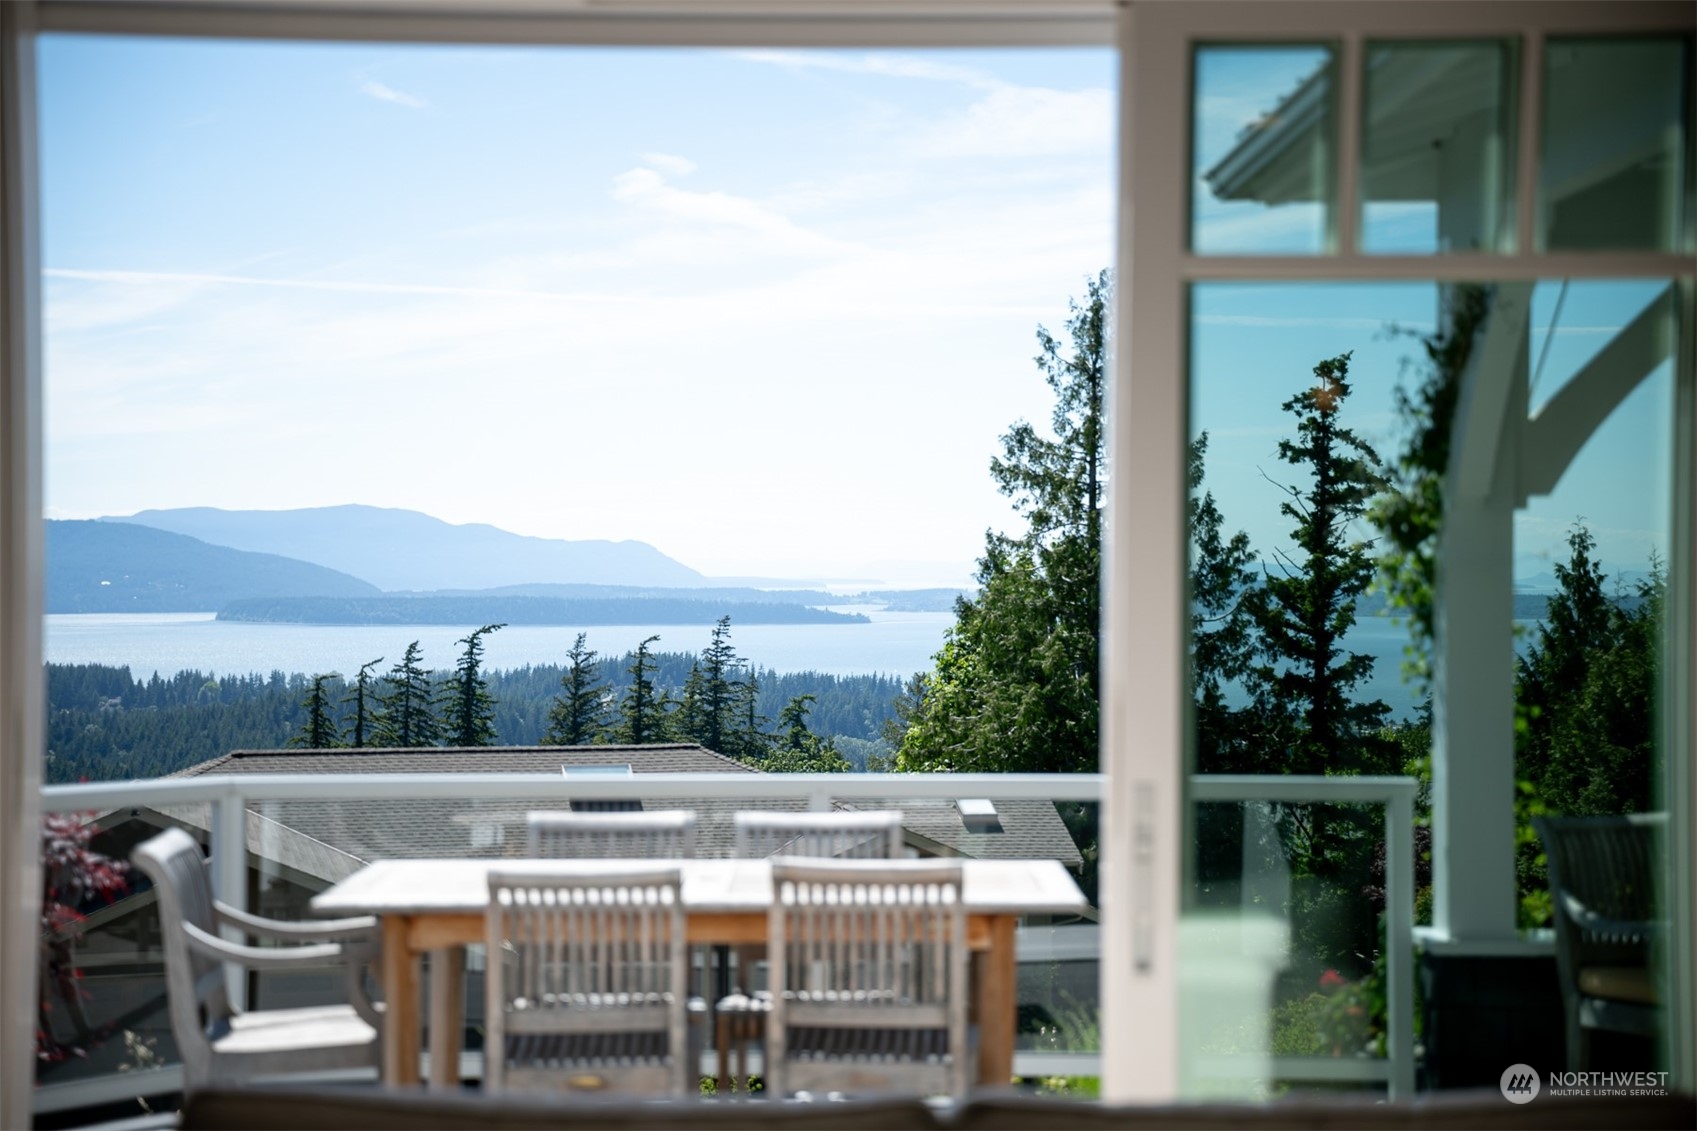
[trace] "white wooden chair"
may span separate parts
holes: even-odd
[[[693,858],[695,851],[695,813],[682,810],[644,812],[603,812],[531,811],[527,816],[527,855],[534,858],[601,858],[670,859]]]
[[[690,1063],[686,1011],[687,954],[678,869],[602,874],[578,871],[554,874],[491,872],[486,928],[488,956],[484,1089],[490,1093],[519,1088],[685,1095],[697,1091],[697,1065]]]
[[[769,958],[773,988],[764,1071],[767,1091],[778,1098],[797,1091],[858,1093],[895,1092],[965,1096],[968,1087],[966,926],[959,861],[898,861],[879,866],[859,861],[822,861],[806,863],[780,862],[773,865],[774,898],[769,917]]]
[[[264,1077],[381,1066],[380,1015],[364,992],[363,971],[380,951],[376,919],[365,917],[310,923],[277,921],[250,915],[214,899],[199,846],[184,830],[172,828],[134,848],[131,859],[153,882],[157,895],[172,1029],[183,1063],[185,1093],[207,1086]],[[226,963],[251,970],[282,971],[342,966],[351,1004],[271,1010],[238,1010],[226,993]],[[227,941],[218,930],[231,925],[248,934],[302,945],[283,947],[258,947]]]
[[[735,855],[742,858],[763,858],[775,856],[796,856],[814,858],[855,858],[900,859],[903,855],[902,814],[898,811],[846,811],[815,813],[746,811],[735,813]]]
[[[734,815],[734,853],[738,858],[797,857],[822,858],[901,859],[904,853],[902,814],[898,811],[878,810],[870,811],[800,812],[740,811]],[[748,1088],[750,1046],[763,1040],[771,1004],[770,992],[756,989],[756,971],[763,948],[756,946],[737,947],[737,968],[741,985],[715,1003],[715,1045],[719,1070],[719,1092]],[[720,953],[721,966],[727,961],[724,953]]]

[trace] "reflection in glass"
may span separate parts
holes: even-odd
[[[1511,233],[1512,167],[1512,49],[1505,43],[1369,45],[1366,57],[1361,180],[1363,249],[1369,252],[1415,253],[1504,250]]]
[[[1385,988],[1413,989],[1392,971],[1388,909],[1420,925],[1424,1087],[1495,1085],[1508,1029],[1528,1060],[1592,1072],[1662,1065],[1668,1001],[1574,1036],[1576,979],[1553,979],[1558,902],[1537,817],[1584,817],[1607,827],[1686,826],[1666,783],[1674,776],[1664,723],[1689,707],[1661,652],[1688,565],[1671,533],[1676,362],[1681,353],[1675,289],[1664,280],[1556,280],[1479,288],[1430,284],[1199,284],[1190,291],[1192,741],[1186,903],[1180,923],[1181,1081],[1188,1095],[1263,1094],[1325,1078],[1374,1087],[1398,1066]],[[1328,591],[1303,519],[1331,504],[1290,456],[1331,443],[1313,418],[1320,403],[1338,405],[1330,437],[1346,428],[1375,446],[1388,480],[1366,516],[1330,524],[1349,540],[1371,540],[1384,588]],[[1413,876],[1394,881],[1381,817],[1326,793],[1377,773],[1409,779],[1415,828]],[[1652,837],[1648,855],[1604,862],[1600,896],[1690,889],[1689,864]],[[1621,993],[1663,986],[1675,946],[1620,949]],[[1293,580],[1324,601],[1335,636],[1267,612]],[[1471,955],[1462,948],[1491,937],[1461,914],[1488,903],[1520,957]],[[1405,681],[1400,669],[1423,608],[1430,634],[1412,638],[1425,675]],[[1344,706],[1320,711],[1321,660]],[[1290,775],[1324,773],[1313,795]],[[1348,358],[1348,389],[1325,378]],[[1374,725],[1338,726],[1344,711]]]
[[[1551,40],[1546,49],[1543,130],[1538,200],[1540,241],[1548,250],[1674,250],[1679,248],[1690,162],[1687,81],[1689,41],[1680,39],[1626,39],[1622,40]]]
[[[1327,250],[1333,191],[1332,159],[1336,132],[1332,50],[1324,46],[1208,47],[1196,51],[1193,129],[1192,249],[1198,252],[1316,254]]]

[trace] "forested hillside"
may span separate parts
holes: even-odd
[[[192,671],[137,681],[127,667],[48,664],[49,726],[45,781],[64,782],[162,776],[236,749],[279,748],[288,745],[305,725],[311,679],[303,673],[231,676]],[[900,688],[899,680],[884,676],[838,676],[815,672],[783,673],[756,672],[759,688],[755,710],[767,720],[776,720],[786,704],[799,695],[817,696],[808,723],[816,734],[875,742]],[[544,665],[487,674],[488,688],[495,701],[496,740],[501,744],[534,745],[542,739],[563,672],[560,666]],[[684,652],[651,654],[656,685],[679,697],[697,657]],[[631,655],[600,665],[611,696],[622,696],[630,681]],[[350,690],[341,678],[325,681],[337,702]],[[453,674],[447,669],[433,673],[439,687]]]

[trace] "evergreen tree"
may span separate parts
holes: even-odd
[[[848,772],[852,767],[830,741],[813,733],[807,725],[807,717],[816,699],[812,694],[793,697],[779,714],[777,743],[766,757],[762,768],[768,772],[813,773]]]
[[[372,723],[372,712],[375,705],[375,696],[373,692],[371,670],[384,659],[380,657],[361,666],[356,677],[356,682],[351,692],[343,698],[343,703],[352,703],[354,708],[350,725],[344,736],[347,745],[354,748],[364,748]]]
[[[326,687],[328,680],[341,678],[337,673],[315,675],[312,679],[309,691],[303,703],[308,716],[299,733],[290,740],[290,745],[318,749],[330,748],[338,745],[338,729],[331,713],[330,695]]]
[[[1261,743],[1262,771],[1305,774],[1383,772],[1394,759],[1380,733],[1390,709],[1381,701],[1356,702],[1353,691],[1370,676],[1375,660],[1366,653],[1344,653],[1340,642],[1354,623],[1357,599],[1365,592],[1375,573],[1371,541],[1353,536],[1351,527],[1365,516],[1368,503],[1384,485],[1379,458],[1370,445],[1340,423],[1339,415],[1351,391],[1348,382],[1349,353],[1320,362],[1314,369],[1315,383],[1287,400],[1281,407],[1296,418],[1296,439],[1279,441],[1279,458],[1306,473],[1307,483],[1279,485],[1286,496],[1279,510],[1295,522],[1291,535],[1297,554],[1276,551],[1278,570],[1269,569],[1253,607],[1266,661],[1255,672],[1263,691],[1260,704],[1278,741]]]
[[[745,678],[736,687],[736,700],[735,711],[738,722],[734,735],[730,755],[750,764],[761,764],[769,751],[772,739],[763,729],[767,719],[758,713],[758,703],[761,692],[760,682],[755,671],[751,667]]]
[[[620,707],[621,721],[615,731],[615,741],[621,744],[636,745],[665,741],[670,734],[663,697],[657,693],[654,678],[655,665],[648,647],[660,639],[657,634],[640,642],[631,667],[626,669],[632,680]]]
[[[598,654],[586,647],[586,633],[578,633],[568,654],[569,666],[560,681],[562,692],[555,698],[549,714],[548,731],[541,740],[544,745],[576,746],[595,742],[605,734],[607,685],[599,680]]]
[[[701,665],[703,679],[702,704],[704,731],[703,745],[712,750],[725,751],[736,728],[736,711],[739,683],[734,677],[737,671],[746,661],[736,653],[730,641],[730,615],[723,615],[712,630],[709,643],[702,652]]]
[[[703,706],[703,689],[704,679],[699,660],[692,658],[688,676],[685,681],[677,708],[671,719],[673,729],[685,740],[705,745],[705,728]]]
[[[443,698],[441,729],[448,744],[457,747],[495,745],[494,702],[482,672],[483,637],[504,628],[505,624],[486,624],[455,643],[464,645],[464,650],[456,664],[455,674]]]
[[[1224,690],[1228,684],[1245,679],[1250,673],[1257,642],[1252,605],[1256,580],[1252,567],[1255,558],[1246,533],[1224,534],[1225,521],[1211,492],[1203,490],[1208,437],[1206,432],[1193,441],[1188,452],[1192,685],[1196,708],[1197,769],[1205,773],[1231,772],[1253,762],[1254,726],[1246,726],[1246,713],[1228,707]]]
[[[1649,577],[1629,592],[1611,596],[1588,529],[1581,524],[1569,535],[1570,561],[1554,566],[1557,584],[1534,642],[1517,664],[1517,776],[1527,781],[1545,811],[1566,815],[1614,814],[1651,809],[1655,706],[1658,684],[1658,649],[1667,581],[1659,560],[1653,560]]]
[[[1102,498],[1108,476],[1102,409],[1108,366],[1106,327],[1112,288],[1107,272],[1088,283],[1085,303],[1071,303],[1067,345],[1040,327],[1037,363],[1055,396],[1050,437],[1019,421],[1002,439],[1003,454],[991,462],[992,476],[1027,524],[1020,538],[990,533],[978,570],[979,594],[957,603],[956,618],[921,698],[908,720],[896,761],[903,770],[1070,772],[1094,769],[1097,763],[1099,577]]]
[[[435,699],[430,670],[422,668],[422,655],[417,640],[408,645],[402,660],[392,667],[384,679],[384,689],[378,693],[378,708],[374,727],[376,745],[404,748],[431,746],[437,743],[440,730],[434,709]]]

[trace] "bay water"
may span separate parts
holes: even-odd
[[[192,669],[219,676],[272,672],[352,675],[366,662],[382,657],[381,672],[397,660],[410,642],[418,640],[428,668],[450,670],[462,647],[455,643],[478,626],[262,624],[216,620],[212,614],[64,614],[45,617],[46,660],[57,663],[95,663],[128,667],[137,680]],[[946,612],[888,612],[878,608],[844,606],[839,610],[865,613],[868,623],[732,626],[732,640],[739,654],[758,668],[782,672],[813,671],[836,675],[883,673],[903,677],[930,668],[954,615]],[[638,625],[630,626],[511,626],[485,637],[485,663],[492,671],[544,664],[563,664],[578,631],[586,632],[588,646],[609,660],[622,657],[649,636],[659,635],[656,651],[698,653],[708,641],[712,625]],[[1391,705],[1395,719],[1413,713],[1418,702],[1399,674],[1408,630],[1392,617],[1365,617],[1347,634],[1346,647],[1375,657],[1374,674],[1357,693],[1363,699],[1379,698]]]

